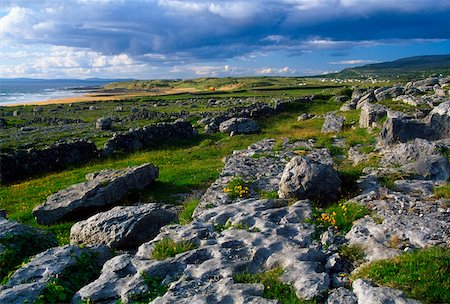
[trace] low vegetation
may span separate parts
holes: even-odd
[[[354,244],[355,245],[343,245],[339,247],[338,252],[341,258],[351,261],[354,267],[357,267],[362,264],[365,260],[365,256],[366,256],[362,247],[358,245]]]
[[[141,304],[139,303],[145,304],[150,302],[154,299],[165,294],[167,292],[168,288],[166,285],[162,284],[163,279],[159,277],[155,276],[150,276],[144,272],[140,274],[144,282],[147,287],[147,291],[143,293],[139,294],[132,294],[130,297],[131,303],[136,304]]]
[[[216,224],[214,226],[214,230],[217,232],[221,232],[228,229],[232,228],[240,230],[243,230],[251,232],[259,232],[260,230],[259,228],[255,227],[251,227],[248,225],[240,222],[236,223],[232,223],[231,221],[227,221],[224,225]]]
[[[158,260],[163,260],[171,257],[175,257],[177,254],[185,252],[191,250],[198,248],[194,243],[188,241],[184,241],[176,242],[169,238],[163,238],[163,239],[155,243],[154,246],[151,258]]]
[[[79,289],[97,278],[100,272],[101,268],[95,261],[95,255],[85,252],[78,257],[75,265],[65,269],[64,273],[57,278],[53,278],[47,283],[45,291],[39,297],[35,304],[45,304],[68,303]]]
[[[437,198],[441,198],[450,199],[450,184],[447,184],[447,185],[435,187],[434,190],[434,194]]]
[[[41,252],[46,249],[57,245],[56,240],[44,235],[38,235],[31,233],[27,233],[20,235],[14,235],[8,236],[0,240],[0,245],[3,249],[0,253],[0,282],[5,283],[16,268],[16,267],[29,260],[29,257]]]
[[[450,264],[450,248],[441,247],[436,247],[416,251],[399,256],[392,259],[377,261],[362,267],[351,279],[363,278],[367,278],[381,285],[403,290],[409,297],[419,300],[425,303],[450,303],[450,294],[449,290],[450,282],[449,270]]]
[[[369,213],[368,209],[363,205],[357,203],[349,202],[344,200],[333,204],[325,208],[316,208],[314,212],[311,220],[315,225],[319,233],[326,231],[330,227],[331,227],[341,234],[346,234],[351,228],[354,221],[358,219],[363,217]]]
[[[235,177],[228,183],[229,184],[225,187],[224,192],[229,194],[228,195],[231,199],[242,198],[246,198],[250,196],[250,183],[245,181],[241,178],[237,177]]]
[[[276,268],[259,274],[243,273],[238,274],[233,277],[236,283],[248,283],[252,284],[257,283],[264,285],[263,298],[278,300],[280,304],[310,304],[317,303],[314,301],[309,301],[303,300],[298,298],[292,286],[281,281],[280,278],[284,271],[282,268]]]
[[[180,224],[183,225],[187,224],[191,222],[193,218],[192,219],[193,214],[199,203],[199,198],[195,197],[192,197],[184,202],[182,206],[182,208],[178,215],[178,219]]]

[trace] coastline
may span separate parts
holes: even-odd
[[[146,92],[120,93],[90,94],[86,94],[78,96],[72,97],[52,99],[47,100],[35,101],[13,103],[1,104],[0,102],[0,106],[4,107],[25,106],[40,105],[61,104],[65,104],[85,102],[108,101],[112,101],[124,99],[129,98],[145,96],[154,96],[174,94],[187,93],[197,92],[198,90],[194,88],[185,88],[181,89],[177,88],[173,88],[171,89],[163,90],[156,92]]]

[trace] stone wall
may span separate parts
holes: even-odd
[[[162,123],[150,125],[123,133],[115,133],[112,138],[105,143],[102,155],[108,156],[118,152],[132,152],[137,150],[156,147],[164,143],[192,138],[197,133],[189,122],[180,121],[172,123]]]
[[[72,165],[77,165],[94,159],[98,157],[99,153],[94,143],[83,140],[79,140],[71,142],[54,144],[41,150],[36,149],[20,150],[12,153],[4,154],[0,154],[0,184],[6,184],[22,180],[29,177],[66,168]]]
[[[191,124],[187,122],[176,122],[174,123],[163,123],[150,125],[130,131],[122,133],[116,133],[105,145],[103,150],[98,150],[94,143],[83,140],[79,140],[71,142],[54,144],[42,150],[34,149],[16,151],[12,153],[4,153],[0,154],[0,184],[7,184],[23,180],[29,177],[64,169],[70,166],[82,164],[102,156],[108,156],[118,152],[131,152],[141,149],[154,148],[164,143],[192,138],[196,133]]]

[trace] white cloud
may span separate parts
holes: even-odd
[[[341,65],[350,65],[365,64],[376,63],[380,61],[370,60],[365,60],[355,59],[353,60],[347,60],[335,61],[329,62],[330,64]]]
[[[289,74],[293,74],[297,71],[295,69],[291,69],[288,67],[284,67],[282,68],[267,68],[257,69],[255,70],[256,74],[267,75],[273,75],[277,74],[278,75],[282,74],[284,75]]]

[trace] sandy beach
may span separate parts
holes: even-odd
[[[61,104],[66,104],[84,102],[109,101],[118,100],[136,97],[149,96],[154,96],[174,94],[187,93],[197,92],[200,90],[193,88],[172,88],[168,89],[151,92],[144,92],[122,93],[87,94],[75,97],[71,97],[58,99],[52,99],[40,101],[35,101],[15,103],[0,105],[3,106],[17,106],[38,105]]]

